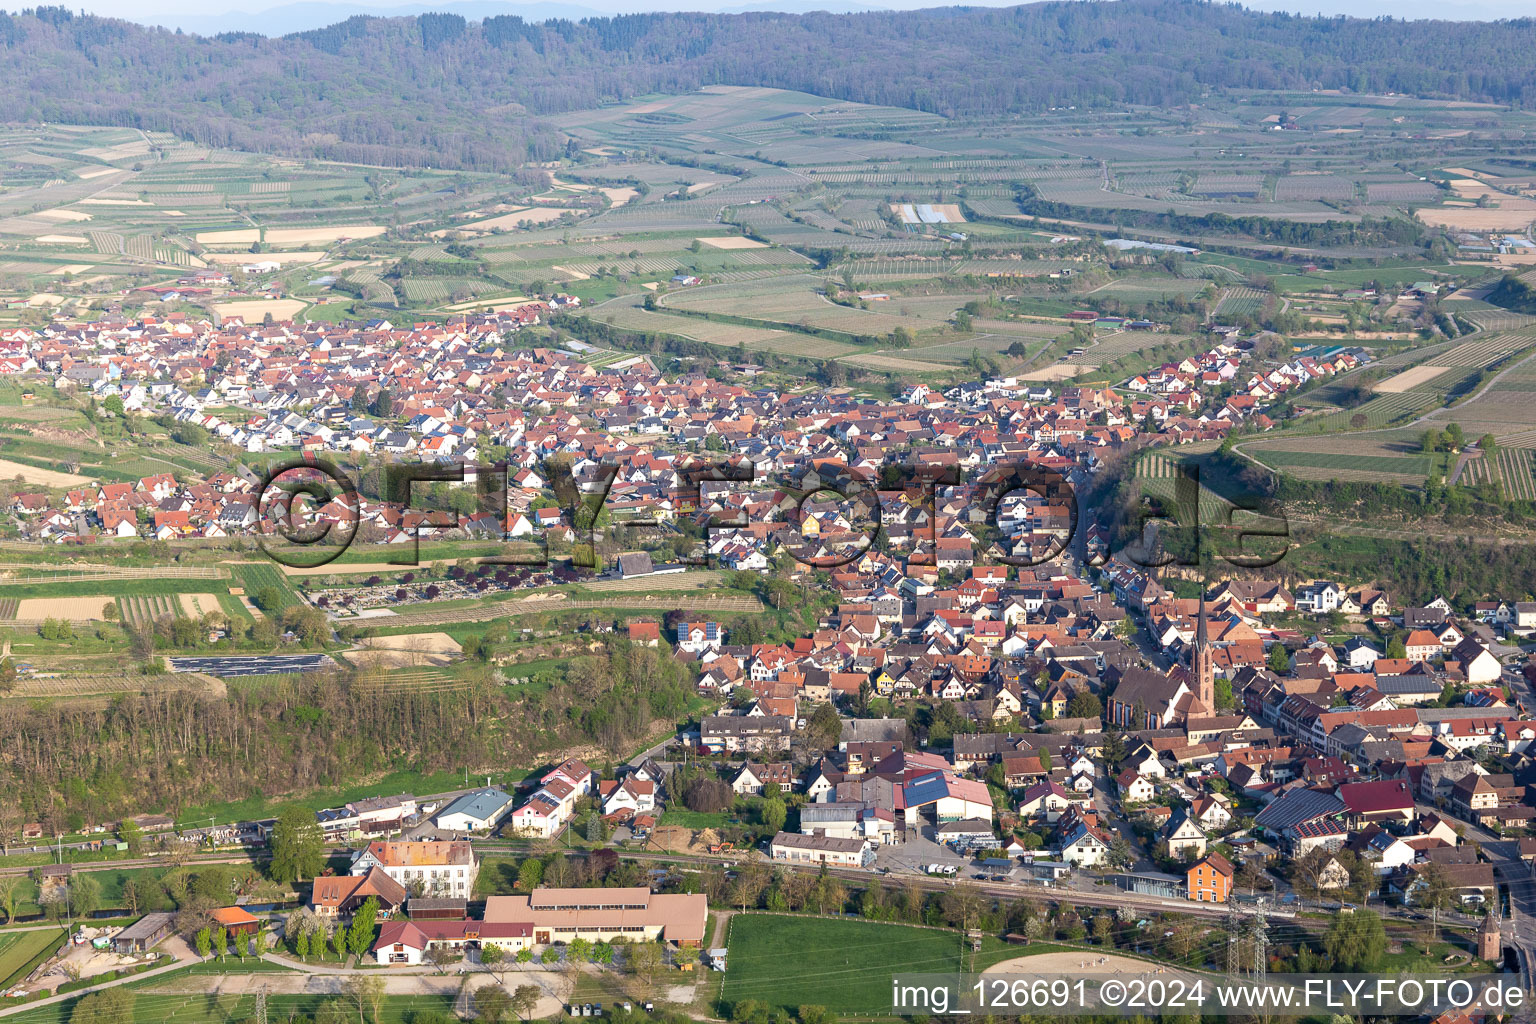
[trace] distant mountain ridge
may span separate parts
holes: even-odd
[[[540,115],[593,107],[652,92],[679,93],[714,84],[776,87],[957,117],[992,117],[1059,107],[1175,106],[1199,102],[1208,90],[1341,88],[1525,105],[1536,103],[1536,20],[1472,23],[1307,18],[1189,0],[1117,0],[1113,2],[1049,2],[1010,8],[954,8],[851,14],[641,14],[535,23],[511,14],[474,21],[454,12],[382,18],[361,16],[276,39],[245,32],[199,37],[48,7],[0,18],[0,90],[11,119],[118,125],[170,131],[205,144],[382,164],[510,169],[527,160],[559,156],[565,140]]]
[[[445,3],[413,3],[400,6],[389,6],[320,0],[304,0],[263,9],[230,11],[216,14],[168,13],[139,15],[129,19],[137,24],[170,28],[205,36],[234,32],[254,32],[271,38],[322,28],[356,16],[381,17],[411,17],[432,12],[454,14],[475,22],[491,17],[513,15],[534,23],[554,19],[578,20],[613,16],[625,12],[610,1],[588,6],[548,2],[519,3],[508,0],[451,0]],[[886,9],[858,3],[809,0],[768,1],[760,3],[731,4],[718,8],[714,13],[742,13],[752,11],[804,13],[819,11],[838,13]],[[698,5],[680,4],[678,10]]]

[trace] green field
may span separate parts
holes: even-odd
[[[64,939],[63,931],[41,930],[0,932],[0,991],[17,982],[35,958],[45,950],[55,947]]]
[[[822,1005],[836,1014],[885,1015],[890,1006],[891,976],[896,973],[957,973],[962,969],[959,936],[953,931],[846,919],[742,914],[732,916],[728,937],[729,965],[721,995],[727,1004],[749,999],[792,1009],[805,1004]],[[1005,947],[994,940],[983,946],[977,967],[1022,953],[1015,947]],[[1057,947],[1031,947],[1031,951],[1046,952]]]
[[[281,596],[280,609],[301,603],[287,576],[276,565],[268,563],[242,563],[232,566],[232,574],[239,585],[244,588],[247,598],[264,588],[275,588]]]
[[[214,994],[173,994],[147,990],[165,986],[170,979],[188,977],[195,971],[189,969],[128,984],[134,994],[130,1016],[120,1024],[204,1024],[210,1022],[247,1021],[255,1019],[256,997],[252,995]],[[387,996],[381,1005],[377,1024],[410,1024],[426,1012],[449,1013],[453,1004],[452,998],[433,996]],[[268,1020],[286,1020],[302,1015],[309,1018],[328,999],[340,999],[334,996],[276,994],[267,997]],[[78,1000],[67,1001],[24,1010],[8,1018],[18,1024],[69,1024],[71,1013]],[[356,1007],[353,1003],[351,1017],[356,1017]]]

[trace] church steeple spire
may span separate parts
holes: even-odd
[[[1195,696],[1202,715],[1214,715],[1216,709],[1214,694],[1214,667],[1208,636],[1204,590],[1202,585],[1198,606],[1196,635],[1192,652],[1191,667],[1194,678]]]

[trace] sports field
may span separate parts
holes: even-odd
[[[822,1005],[836,1014],[883,1015],[890,1009],[891,976],[896,973],[956,973],[960,968],[959,945],[955,932],[854,920],[748,914],[732,916],[728,936],[729,962],[721,996],[729,1004],[748,999],[792,1009],[805,1004]]]

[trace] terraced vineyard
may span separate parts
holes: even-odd
[[[1136,476],[1144,492],[1157,496],[1172,508],[1177,501],[1177,479],[1179,475],[1178,466],[1184,460],[1159,452],[1154,452],[1145,456],[1137,463]],[[1199,520],[1204,523],[1226,523],[1231,503],[1202,484],[1199,489],[1198,508]]]
[[[181,618],[184,614],[178,595],[156,594],[154,595],[130,595],[116,598],[121,619],[135,626],[141,626],[153,623],[164,617]]]
[[[1536,501],[1536,465],[1532,462],[1533,454],[1532,449],[1500,447],[1491,458],[1485,457],[1468,461],[1459,483],[1470,486],[1497,482],[1506,496],[1518,499]]]

